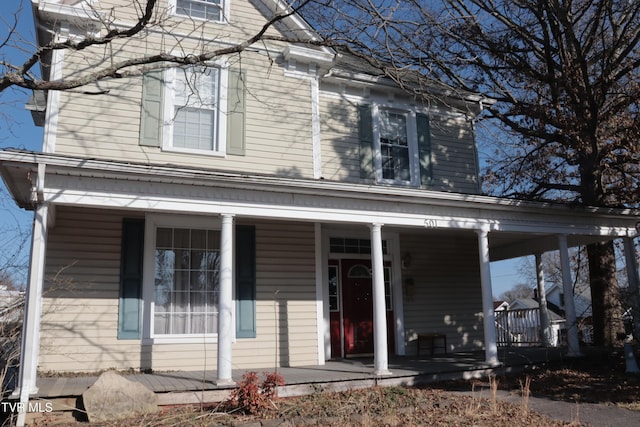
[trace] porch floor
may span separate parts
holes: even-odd
[[[329,361],[324,365],[279,368],[278,373],[284,377],[286,385],[279,389],[279,395],[285,397],[311,393],[319,389],[335,391],[348,389],[369,387],[375,385],[404,385],[408,386],[455,379],[481,377],[493,374],[519,371],[527,367],[560,360],[564,357],[562,348],[500,348],[498,352],[501,365],[497,367],[491,366],[484,361],[484,352],[463,352],[431,357],[405,356],[391,356],[388,367],[392,375],[381,377],[373,376],[373,359],[369,358]],[[128,379],[142,384],[159,395],[160,404],[175,404],[198,403],[202,401],[214,402],[223,400],[233,386],[216,386],[216,371],[173,371],[167,372],[124,374]],[[51,399],[80,397],[96,380],[97,376],[67,376],[63,377],[38,377],[38,394],[32,398]],[[237,383],[247,370],[233,370],[233,378]],[[267,367],[263,369],[252,369],[257,372],[273,372],[273,368]]]

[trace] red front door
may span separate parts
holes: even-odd
[[[373,293],[372,288],[371,265],[369,260],[345,260],[340,261],[342,296],[343,340],[344,348],[344,356],[369,355],[374,354],[373,308]],[[394,319],[391,307],[390,265],[385,265],[384,272],[387,325],[388,348],[391,353],[394,348]],[[332,335],[332,348],[335,340]]]
[[[373,299],[370,261],[365,260],[342,260],[343,315],[344,329],[344,344],[345,356],[372,354],[374,349],[373,342],[374,337],[373,330]]]

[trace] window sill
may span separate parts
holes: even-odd
[[[163,147],[162,150],[164,152],[169,152],[194,155],[203,156],[215,157],[222,158],[226,157],[226,153],[219,151],[200,150],[192,149],[186,149],[171,147]]]
[[[392,186],[401,187],[420,188],[420,184],[408,181],[398,181],[386,179],[380,179],[376,181],[376,184],[381,185]]]
[[[214,344],[218,342],[217,334],[216,336],[186,336],[182,337],[178,336],[156,337],[152,338],[147,338],[143,339],[142,344],[147,345],[179,344]]]
[[[172,15],[173,16],[181,19],[186,18],[194,21],[207,22],[215,24],[221,24],[226,25],[228,22],[223,18],[219,20],[203,18],[186,14],[181,14],[174,11]]]

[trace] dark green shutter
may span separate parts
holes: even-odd
[[[228,98],[227,103],[228,107],[227,124],[227,154],[236,155],[245,155],[245,84],[245,73],[238,70],[230,70],[228,76]]]
[[[141,108],[140,137],[140,145],[146,146],[161,147],[162,136],[163,96],[164,88],[163,75],[162,71],[153,71],[144,74],[142,79],[143,83]]]
[[[417,114],[416,119],[420,168],[420,179],[421,185],[430,185],[432,182],[432,172],[431,151],[430,128],[429,119],[427,115],[421,114]]]
[[[144,219],[124,219],[122,225],[121,254],[120,289],[118,328],[118,339],[141,339],[141,316],[143,252],[144,242]]]
[[[236,334],[237,338],[256,338],[256,247],[255,226],[236,225],[236,273]]]
[[[360,144],[359,148],[360,160],[360,176],[364,179],[375,179],[374,157],[373,140],[373,131],[371,109],[370,105],[359,105],[359,138]]]

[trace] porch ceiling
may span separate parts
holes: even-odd
[[[347,225],[380,223],[387,229],[422,230],[431,233],[489,231],[491,260],[502,260],[557,249],[557,234],[567,234],[569,245],[573,246],[625,236],[637,236],[636,225],[640,220],[640,211],[602,208],[579,208],[556,204],[537,203],[483,196],[441,192],[412,188],[377,186],[309,179],[295,179],[233,173],[163,165],[136,164],[30,152],[0,150],[0,173],[17,203],[25,209],[32,209],[35,197],[52,205],[62,205],[121,209],[141,211],[209,215],[231,214],[246,217],[315,222]],[[46,170],[45,179],[38,179],[38,171]],[[36,186],[39,193],[32,194]]]
[[[490,256],[490,261],[496,261],[510,259],[559,249],[558,234],[523,233],[495,232],[489,234]],[[614,239],[617,236],[610,236],[568,235],[567,240],[569,247],[584,245],[591,243],[601,242]]]

